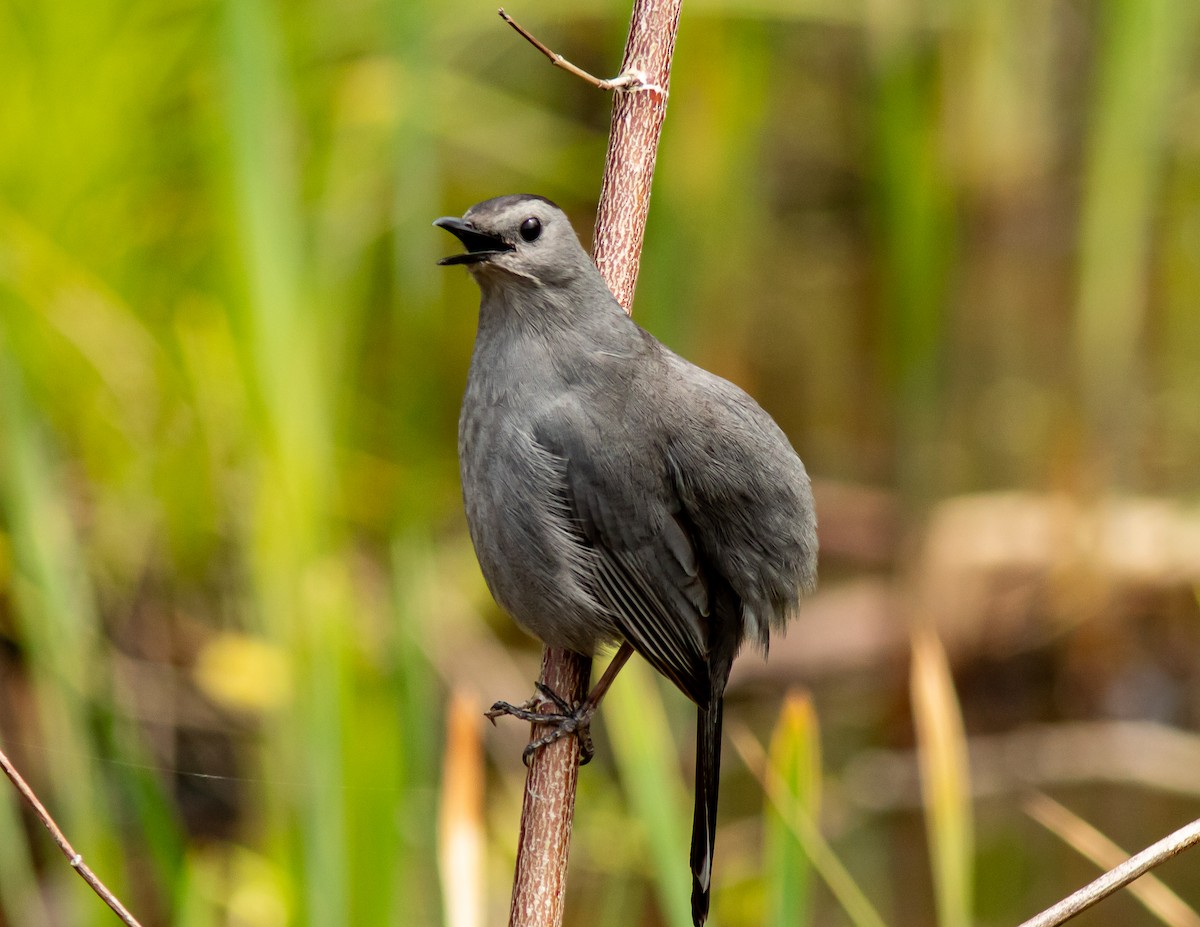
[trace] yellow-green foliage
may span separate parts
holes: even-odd
[[[491,4],[365,0],[14,0],[0,7],[0,741],[21,765],[92,867],[151,925],[438,924],[442,917],[435,846],[443,708],[449,688],[519,700],[534,672],[526,651],[512,669],[510,624],[492,608],[472,561],[460,513],[453,439],[477,296],[463,274],[434,266],[449,244],[428,223],[495,193],[537,191],[563,202],[587,239],[606,140],[609,99],[549,66],[499,21]],[[817,476],[888,486],[915,519],[937,498],[980,486],[1108,485],[1193,496],[1200,441],[1199,80],[1195,71],[1197,7],[1187,0],[900,0],[884,3],[689,1],[684,10],[635,315],[681,351],[747,386],[775,414]],[[575,925],[685,923],[686,891],[689,712],[676,695],[633,673],[612,693],[597,764],[584,771],[569,917]],[[773,811],[766,820],[775,885],[762,882],[757,799],[744,798],[749,779],[728,750],[714,910],[725,924],[786,923],[833,904],[801,862],[786,889],[776,877],[799,856],[795,835]],[[111,923],[40,831],[23,832],[14,796],[0,788],[0,923],[18,925]],[[629,10],[624,2],[528,3],[513,13],[558,50],[606,77],[617,71]],[[942,923],[963,924],[971,910],[971,834],[962,782],[943,763],[927,781]],[[513,740],[497,751],[486,803],[488,924],[503,922],[521,779]],[[840,853],[874,904],[920,921],[935,904],[910,902],[882,822],[842,821]],[[807,816],[817,817],[815,721],[790,708],[771,756]],[[887,710],[841,700],[847,728],[821,714],[836,769]],[[925,689],[921,718],[948,721],[949,688]],[[928,734],[961,759],[960,730],[941,722]],[[758,714],[735,690],[729,718]]]

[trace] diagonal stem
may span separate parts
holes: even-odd
[[[617,77],[612,79],[598,78],[573,63],[560,54],[555,52],[512,18],[504,9],[500,8],[497,14],[520,35],[550,60],[552,64],[580,78],[595,88],[602,90],[627,90],[642,89],[645,82],[645,73],[635,70],[627,70]]]
[[[3,751],[0,751],[0,767],[10,780],[37,817],[47,829],[70,864],[99,897],[110,907],[127,927],[141,927],[141,925],[85,863],[46,808]]]
[[[1158,841],[1130,858],[1056,904],[1023,923],[1019,927],[1055,927],[1074,917],[1114,892],[1127,885],[1161,863],[1200,842],[1200,820],[1196,820]]]

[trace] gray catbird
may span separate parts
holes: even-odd
[[[625,315],[560,209],[542,196],[509,195],[478,203],[460,218],[440,218],[434,223],[458,236],[467,251],[440,262],[467,265],[482,292],[479,322],[459,424],[461,479],[470,534],[489,590],[517,621],[547,644],[590,656],[601,644],[621,642],[613,664],[582,706],[568,706],[551,693],[560,726],[534,745],[585,727],[602,693],[632,650],[640,654],[698,705],[695,811],[691,851],[693,918],[697,927],[707,918],[717,808],[723,695],[733,660],[747,634],[766,649],[770,628],[783,626],[816,579],[817,541],[810,484],[804,466],[775,422],[743,390],[679,357]],[[497,709],[540,721],[547,717],[498,702]]]

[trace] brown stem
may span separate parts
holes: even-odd
[[[26,802],[49,832],[70,864],[93,890],[117,915],[127,927],[141,927],[140,923],[133,916],[84,862],[32,789],[25,781],[6,755],[0,750],[0,767],[11,781]]]
[[[567,868],[580,756],[580,742],[575,736],[560,738],[536,751],[530,759],[523,802],[510,915],[510,927],[557,927],[562,924]],[[575,653],[547,647],[543,651],[541,682],[571,703],[580,702],[586,696],[592,660]],[[538,736],[534,726],[531,736]]]
[[[682,0],[635,0],[630,32],[621,71],[644,73],[643,92],[616,94],[614,98],[609,140],[594,236],[594,260],[620,304],[631,314],[648,209],[651,185],[659,139],[666,111],[670,69]]]
[[[638,74],[638,93],[616,93],[594,239],[594,259],[610,288],[625,309],[630,313],[644,234],[654,162],[665,113],[670,68],[682,0],[635,0],[621,74]],[[576,737],[564,737],[533,754],[527,775],[509,927],[558,927],[562,924],[568,854],[578,772],[579,743]],[[573,653],[548,647],[544,650],[541,681],[571,704],[586,698],[592,660]]]

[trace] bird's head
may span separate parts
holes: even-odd
[[[564,284],[575,278],[581,270],[595,273],[594,267],[581,246],[565,213],[550,200],[529,193],[497,197],[472,206],[462,217],[441,217],[433,223],[459,238],[467,251],[442,259],[441,265],[463,264],[468,268],[482,287],[486,281],[507,278],[514,283],[524,280],[537,285]]]

